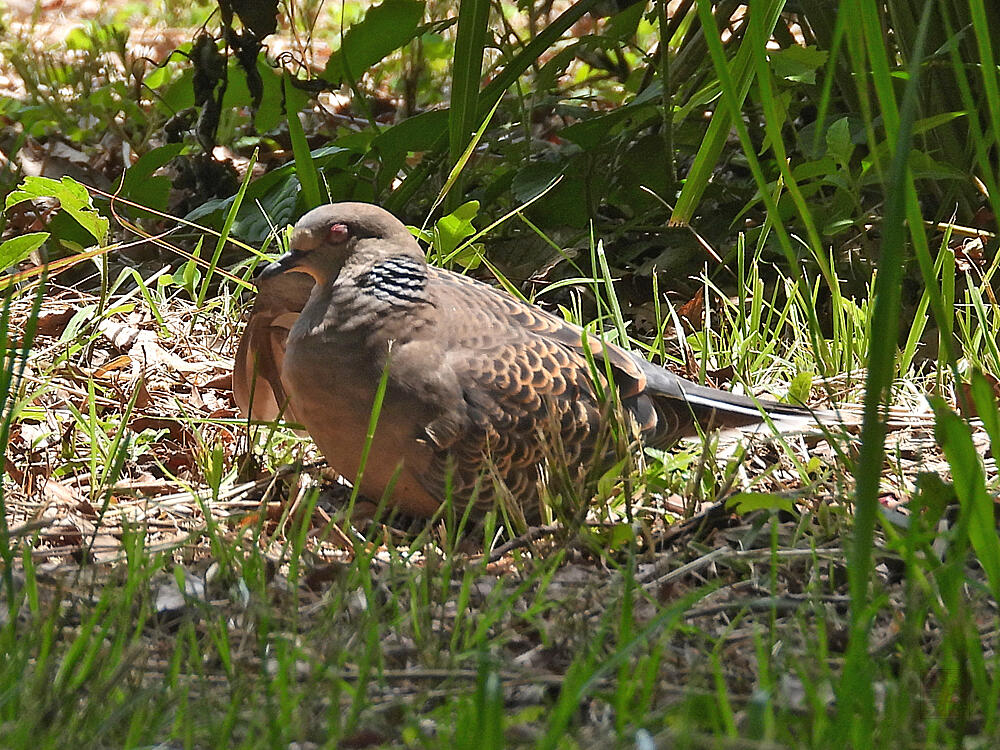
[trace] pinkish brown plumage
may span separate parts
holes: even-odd
[[[488,507],[500,485],[521,503],[529,517],[536,516],[540,468],[558,444],[560,457],[573,463],[591,459],[607,409],[598,394],[608,386],[604,372],[609,372],[622,408],[644,443],[662,447],[701,428],[749,426],[764,421],[753,400],[691,383],[618,346],[606,344],[561,319],[481,282],[426,264],[422,250],[401,222],[377,205],[342,202],[313,209],[296,224],[289,253],[265,269],[258,284],[259,295],[235,360],[234,393],[243,413],[267,421],[283,413],[304,425],[331,466],[350,479],[357,475],[377,386],[388,366],[388,386],[360,489],[376,501],[392,486],[391,504],[408,513],[427,516],[437,511],[449,485],[457,501],[466,502],[475,494],[477,508]],[[759,402],[778,427],[801,428],[815,422],[816,415],[805,409],[768,402]],[[594,369],[587,360],[587,348],[597,363]]]

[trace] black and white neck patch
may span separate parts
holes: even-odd
[[[359,289],[372,295],[382,301],[395,305],[411,304],[426,301],[425,291],[427,283],[426,266],[416,259],[406,256],[394,256],[377,263],[368,271],[356,277],[355,282]]]

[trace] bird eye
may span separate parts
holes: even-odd
[[[350,237],[350,231],[348,227],[345,223],[333,223],[328,230],[328,237],[333,242],[344,242]]]

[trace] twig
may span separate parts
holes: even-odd
[[[488,563],[496,562],[513,550],[525,547],[531,543],[558,531],[561,527],[555,524],[529,528],[524,534],[508,541],[493,551],[488,558]]]

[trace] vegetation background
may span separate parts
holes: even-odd
[[[999,12],[984,0],[915,2],[522,0],[150,4],[5,1],[0,46],[0,260],[3,303],[0,441],[6,446],[0,493],[0,743],[5,747],[595,747],[994,747],[1000,736],[998,479],[997,153],[1000,140]],[[487,278],[698,380],[856,412],[859,433],[744,440],[713,436],[666,453],[623,451],[623,462],[600,475],[552,482],[548,526],[497,532],[502,519],[488,516],[471,553],[462,520],[446,509],[434,523],[401,530],[394,523],[357,528],[343,518],[343,491],[298,468],[314,449],[285,425],[248,425],[234,412],[227,375],[256,266],[284,241],[280,229],[316,204],[343,199],[377,201],[417,228],[432,261]]]

